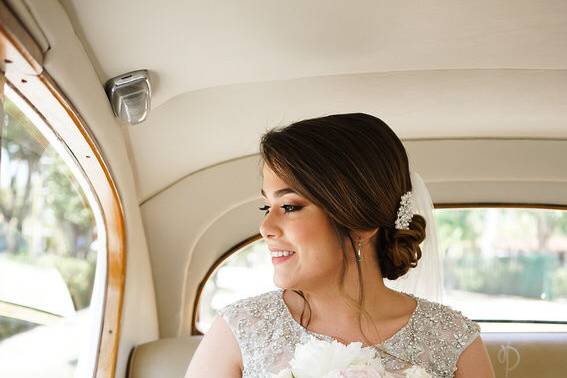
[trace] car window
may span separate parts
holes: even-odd
[[[99,210],[87,182],[66,147],[27,103],[12,90],[7,88],[4,104],[4,123],[2,132],[0,170],[0,362],[0,376],[32,376],[53,377],[92,376],[98,347],[106,269],[104,253],[100,253],[103,234],[98,225]]]

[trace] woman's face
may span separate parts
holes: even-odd
[[[315,289],[320,286],[328,286],[331,279],[339,277],[343,259],[340,245],[329,219],[323,210],[295,192],[266,165],[263,167],[263,186],[262,191],[264,198],[266,214],[260,226],[260,231],[270,250],[274,267],[274,282],[277,287],[290,289],[303,290]]]

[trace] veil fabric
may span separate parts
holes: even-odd
[[[422,298],[435,302],[442,303],[443,299],[443,280],[442,263],[438,246],[438,238],[435,220],[433,214],[433,205],[430,194],[424,182],[417,172],[410,170],[410,174],[412,186],[412,191],[414,199],[414,206],[416,213],[424,217],[426,224],[426,236],[424,240],[420,245],[422,255],[415,268],[410,269],[406,274],[395,280],[384,280],[386,286],[398,291],[409,293]]]

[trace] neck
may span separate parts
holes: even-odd
[[[327,283],[302,290],[310,306],[312,322],[325,321],[325,314],[332,314],[334,321],[340,324],[346,324],[358,321],[360,314],[358,310],[352,306],[345,297],[350,298],[356,303],[360,303],[364,309],[369,312],[374,321],[387,316],[386,310],[393,291],[385,286],[377,264],[375,260],[368,259],[360,262],[362,283],[364,293],[361,304],[360,297],[360,289],[359,276],[355,260],[348,264],[342,291],[338,280],[334,286]]]

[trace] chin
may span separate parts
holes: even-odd
[[[274,274],[273,279],[274,285],[279,288],[284,289],[295,289],[295,286],[293,281],[282,275]]]
[[[276,287],[283,289],[288,289],[289,287],[289,283],[284,280],[283,280],[276,276],[273,277],[273,282]]]

